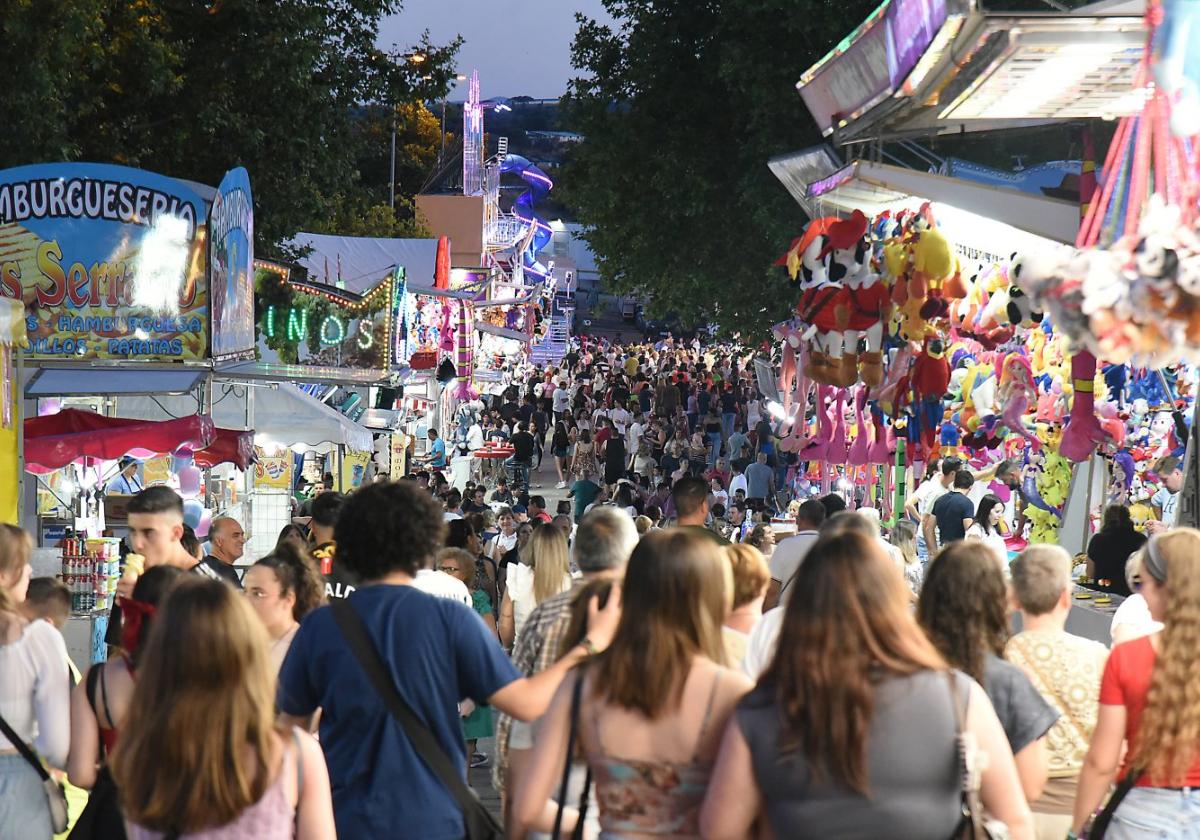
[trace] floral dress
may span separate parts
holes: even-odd
[[[594,442],[585,443],[581,441],[575,445],[575,453],[571,468],[571,472],[575,475],[581,477],[585,475],[598,475],[600,471],[596,457]]]

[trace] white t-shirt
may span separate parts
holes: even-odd
[[[537,605],[534,596],[534,568],[522,562],[515,562],[507,565],[506,591],[513,603],[514,627],[514,648],[526,621]],[[570,589],[572,582],[569,577],[564,579],[560,592]]]
[[[741,489],[745,494],[748,490],[748,483],[744,473],[738,473],[733,476],[727,489],[730,498],[734,498],[737,490]]]
[[[1179,493],[1172,493],[1164,487],[1159,489],[1153,496],[1151,500],[1152,505],[1160,507],[1162,511],[1162,521],[1169,526],[1175,525],[1179,497]]]
[[[1008,549],[1003,536],[994,529],[989,533],[985,533],[981,524],[975,521],[965,533],[965,539],[977,539],[991,546],[998,551],[1001,557],[1007,560],[1008,554]]]
[[[1115,635],[1119,627],[1123,627],[1123,641],[1127,641],[1161,631],[1164,625],[1154,620],[1151,615],[1148,605],[1141,593],[1134,593],[1125,599],[1118,607],[1113,616],[1110,626],[1110,635]]]
[[[627,452],[636,453],[644,433],[644,426],[635,420],[628,428],[626,436],[627,442]]]
[[[414,587],[433,596],[457,601],[469,607],[473,606],[470,592],[466,585],[456,578],[446,573],[429,569],[421,569],[417,573],[413,583]]]
[[[766,612],[756,624],[748,639],[742,665],[742,671],[752,679],[757,680],[773,660],[777,646],[785,611],[783,607],[777,607]]]
[[[10,644],[0,645],[0,672],[3,676],[4,690],[0,702],[0,712],[16,734],[29,743],[55,767],[65,766],[70,744],[70,680],[66,647],[62,636],[52,623],[44,620],[36,620],[28,623],[23,629],[20,637]],[[0,733],[0,749],[11,749],[11,743]],[[19,757],[14,759],[25,772],[29,768]]]
[[[615,426],[618,433],[624,435],[631,418],[630,412],[619,406],[613,409],[609,415]]]
[[[571,396],[566,389],[560,387],[554,391],[552,399],[553,411],[558,412],[562,412],[566,411],[570,404]]]
[[[933,504],[949,491],[937,476],[922,483],[912,495],[911,500],[921,516],[931,513]]]
[[[818,532],[807,530],[778,542],[768,562],[772,579],[779,581],[783,588],[784,597],[788,594],[787,590],[788,586],[804,558],[818,539]]]
[[[484,443],[484,437],[482,427],[477,423],[470,425],[467,436],[467,447],[469,451],[475,451],[482,448]]]

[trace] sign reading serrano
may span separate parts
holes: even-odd
[[[205,358],[208,348],[208,308],[206,202],[188,185],[162,175],[120,166],[68,163],[33,165],[0,170],[0,296],[23,300],[32,359],[88,358],[154,360],[192,360]]]

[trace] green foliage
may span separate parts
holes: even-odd
[[[424,32],[408,50],[386,51],[376,46],[379,20],[401,8],[398,0],[222,0],[185,3],[178,0],[3,0],[0,4],[0,55],[5,56],[4,117],[9,128],[0,140],[0,167],[55,160],[81,160],[120,163],[214,185],[231,166],[245,165],[254,185],[259,251],[265,251],[304,228],[323,226],[342,211],[340,197],[358,192],[361,152],[369,137],[356,122],[366,102],[381,102],[401,105],[441,98],[454,75],[453,60],[461,40],[436,47]],[[386,175],[380,192],[355,197],[365,207],[387,198]],[[403,58],[416,51],[427,58],[418,65]],[[418,136],[429,146],[427,120]]]
[[[561,186],[564,200],[577,209],[604,283],[613,291],[642,291],[651,297],[651,312],[676,311],[685,322],[715,321],[725,330],[760,336],[764,327],[785,317],[795,299],[784,274],[770,265],[805,224],[802,212],[765,166],[769,157],[821,142],[818,132],[795,90],[795,80],[876,6],[875,0],[796,2],[792,0],[604,0],[614,26],[581,17],[573,48],[573,65],[584,74],[571,82],[562,123],[587,138],[570,154]]]

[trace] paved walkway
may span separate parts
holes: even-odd
[[[530,494],[546,497],[548,511],[554,514],[558,501],[567,498],[567,490],[555,488],[558,480],[552,457],[547,449],[540,471],[535,471],[531,476]],[[500,819],[501,812],[499,793],[492,787],[490,761],[488,767],[469,770],[468,780],[487,808]],[[495,750],[495,742],[493,738],[479,740],[477,750],[494,760]],[[489,486],[489,493],[493,488]]]

